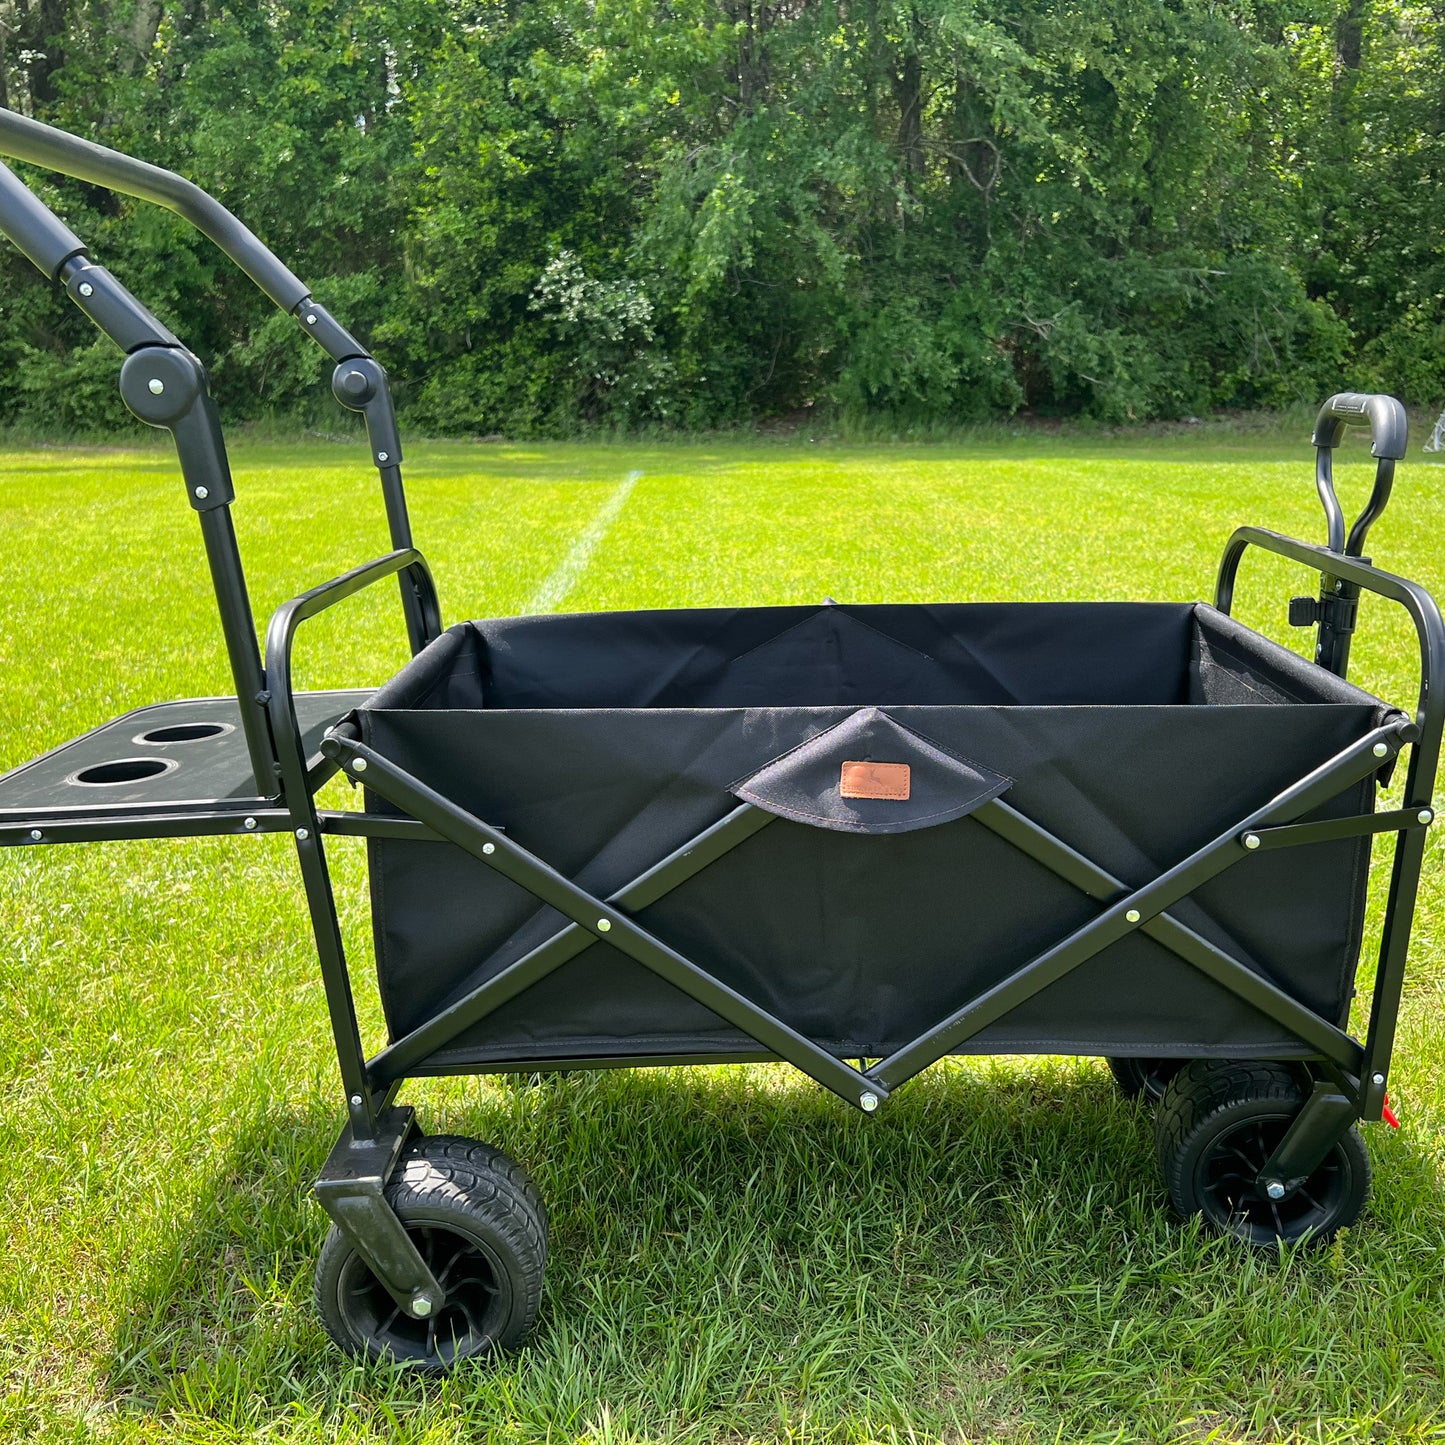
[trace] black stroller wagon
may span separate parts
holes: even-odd
[[[1247,526],[1229,539],[1213,604],[977,604],[768,607],[510,618],[442,627],[431,575],[410,537],[392,403],[380,366],[230,214],[180,177],[2,112],[0,152],[169,206],[202,229],[335,360],[334,395],[365,420],[394,550],[283,604],[259,647],[231,520],[232,483],[203,367],[9,170],[0,165],[0,229],[125,352],[119,387],[137,417],[172,432],[211,571],[236,697],[168,702],[109,723],[0,778],[0,842],[15,846],[284,830],[293,834],[310,907],[349,1117],[315,1187],[332,1224],[315,1277],[322,1319],[343,1348],[436,1368],[519,1341],[536,1318],[548,1240],[544,1204],[520,1168],[484,1143],[422,1133],[396,1095],[408,1076],[782,1059],[869,1115],[918,1072],[951,1053],[1074,1053],[1106,1056],[1126,1090],[1158,1096],[1157,1159],[1174,1206],[1250,1243],[1327,1238],[1363,1209],[1370,1169],[1355,1123],[1381,1119],[1441,737],[1445,631],[1429,594],[1362,557],[1405,449],[1405,413],[1388,397],[1338,394],[1323,406],[1313,435],[1329,539],[1323,548]],[[414,658],[378,692],[296,693],[290,663],[299,628],[341,600],[394,577]],[[325,856],[330,835],[368,839],[378,980],[390,1042],[371,1058],[363,1051]],[[1364,593],[1402,605],[1420,637],[1422,683],[1413,717],[1346,681],[1350,642]],[[1319,595],[1290,601],[1289,621],[1316,629],[1310,662],[1231,619],[1236,570],[1252,546],[1318,571]],[[1394,835],[1393,870],[1364,1042],[1348,1034],[1373,834]],[[1348,533],[1332,484],[1331,454],[1351,423],[1370,427],[1378,470],[1370,502]],[[339,771],[364,787],[364,812],[321,810],[317,791]],[[1409,747],[1401,807],[1377,813],[1374,792]]]

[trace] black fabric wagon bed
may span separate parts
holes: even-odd
[[[601,898],[747,800],[781,820],[638,915],[638,919],[733,988],[840,1057],[887,1056],[1095,913],[1093,902],[969,816],[999,795],[1132,886],[1141,886],[1383,721],[1391,708],[1206,605],[1092,603],[781,607],[525,617],[452,626],[358,712],[366,743]],[[553,935],[567,920],[458,847],[374,838],[369,844],[381,996],[393,1036],[404,1035]],[[969,1041],[968,1050],[1280,1058],[1310,1052],[1298,1039],[1138,931],[1123,938]],[[1359,949],[1370,838],[1357,837],[1269,853],[1204,885],[1173,914],[1326,1019],[1345,1022]],[[518,1060],[757,1053],[757,1042],[601,939],[434,1055],[425,1067],[446,1070]],[[843,767],[856,761],[908,767],[908,797],[842,797]],[[1342,792],[1322,817],[1371,811],[1373,776]],[[395,812],[372,794],[369,810]]]

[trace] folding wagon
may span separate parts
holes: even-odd
[[[1101,1054],[1128,1090],[1158,1094],[1157,1158],[1174,1207],[1250,1244],[1325,1238],[1360,1215],[1370,1178],[1356,1123],[1381,1119],[1441,739],[1445,630],[1431,596],[1361,555],[1407,445],[1404,410],[1388,397],[1338,394],[1323,406],[1313,436],[1329,538],[1323,548],[1248,526],[1229,539],[1213,604],[976,604],[761,607],[510,618],[442,626],[433,581],[409,528],[394,415],[383,370],[234,217],[180,177],[14,115],[0,112],[0,152],[167,206],[197,225],[332,357],[337,401],[364,417],[394,549],[283,604],[259,647],[230,513],[234,490],[203,367],[9,170],[0,165],[0,229],[126,353],[119,388],[135,415],[172,433],[210,568],[236,697],[169,702],[113,720],[0,778],[0,842],[15,846],[288,830],[298,850],[345,1091],[348,1122],[314,1187],[332,1222],[315,1277],[322,1320],[344,1349],[437,1367],[519,1341],[536,1318],[546,1257],[546,1210],[522,1169],[486,1144],[424,1135],[396,1096],[406,1078],[426,1075],[783,1060],[868,1115],[944,1055],[996,1052]],[[379,692],[295,692],[290,665],[298,629],[334,604],[394,577],[413,657]],[[360,1038],[324,849],[333,835],[367,838],[377,971],[390,1042],[368,1059]],[[1423,679],[1413,718],[1346,681],[1351,635],[1363,593],[1403,606],[1418,633]],[[1289,621],[1316,629],[1310,662],[1231,618],[1237,566],[1252,546],[1318,571],[1319,596],[1290,600]],[[1364,1041],[1348,1034],[1373,834],[1394,835],[1392,875]],[[1350,424],[1369,426],[1378,467],[1370,502],[1348,531],[1332,485],[1331,454]],[[322,810],[316,793],[338,770],[364,786],[364,812]],[[1374,794],[1409,746],[1401,807],[1377,813]]]

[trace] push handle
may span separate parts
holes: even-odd
[[[308,288],[241,222],[210,195],[181,176],[0,107],[0,155],[16,158],[142,199],[173,211],[201,231],[338,363],[334,391],[344,406],[363,415],[375,464],[380,471],[384,501],[394,549],[410,549],[412,538],[400,470],[401,450],[391,394],[384,373],[360,344],[311,296]],[[71,298],[102,330],[128,352],[143,344],[176,347],[180,344],[121,287],[98,269],[83,280],[70,274],[86,257],[85,246],[9,171],[0,164],[0,228],[49,278],[76,282]],[[415,652],[434,634],[428,630],[436,609],[429,575],[417,571],[403,581],[408,627]],[[229,477],[219,491],[207,479],[191,497],[219,505],[230,500]],[[219,427],[206,443],[220,449]],[[141,395],[142,412],[150,405]]]
[[[162,206],[190,222],[232,259],[279,308],[292,313],[310,294],[306,286],[235,217],[203,190],[176,174],[5,109],[0,109],[0,153]]]
[[[1327,545],[1331,551],[1354,557],[1362,557],[1365,541],[1372,524],[1382,515],[1391,494],[1396,462],[1406,456],[1408,425],[1405,410],[1397,399],[1383,394],[1339,393],[1326,400],[1316,419],[1312,440],[1317,450],[1316,485],[1327,519]],[[1378,459],[1372,494],[1346,535],[1344,516],[1334,488],[1332,454],[1350,425],[1369,426],[1372,438],[1372,454]]]

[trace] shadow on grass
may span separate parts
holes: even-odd
[[[346,1360],[324,1338],[310,1306],[311,1271],[325,1225],[308,1189],[339,1124],[329,1105],[258,1113],[237,1131],[226,1166],[207,1178],[134,1281],[105,1380],[119,1412],[204,1419],[254,1429],[298,1413],[321,1421],[348,1410],[494,1401],[541,1433],[583,1425],[589,1404],[635,1393],[639,1421],[728,1419],[735,1428],[766,1430],[808,1398],[819,1350],[841,1350],[829,1387],[835,1398],[889,1399],[896,1429],[983,1428],[996,1410],[1023,1411],[1040,1388],[1038,1339],[1086,1358],[1124,1321],[1165,1341],[1181,1322],[1181,1296],[1234,1298],[1243,1281],[1272,1310],[1285,1295],[1305,1310],[1340,1287],[1341,1249],[1256,1257],[1171,1218],[1154,1167],[1150,1114],[1118,1098],[1100,1065],[1037,1061],[1021,1066],[979,1060],[926,1074],[870,1120],[777,1069],[618,1072],[484,1086],[466,1103],[419,1111],[428,1130],[464,1132],[500,1145],[531,1169],[551,1207],[551,1254],[542,1320],[528,1348],[511,1360],[473,1365],[445,1384]],[[1382,1142],[1390,1188],[1424,1201],[1436,1194],[1431,1168],[1396,1135]],[[1363,1279],[1392,1251],[1387,1232],[1367,1217],[1343,1245]],[[1035,1365],[1019,1374],[1007,1366],[1026,1347]],[[1081,1316],[1078,1300],[1097,1300],[1097,1315]]]

